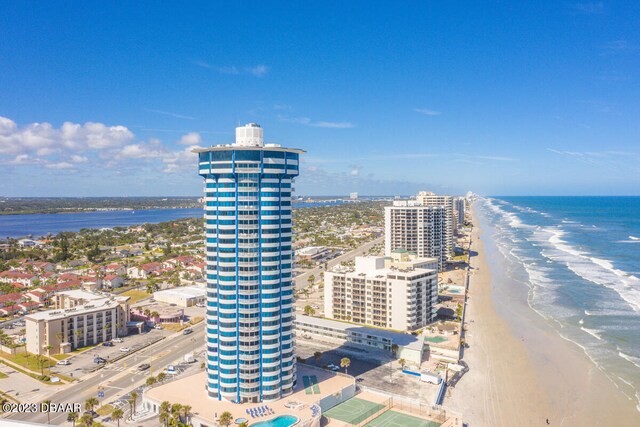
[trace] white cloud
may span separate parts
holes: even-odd
[[[165,150],[158,139],[153,139],[148,143],[141,143],[128,145],[124,147],[115,154],[115,159],[119,160],[124,159],[145,159],[162,157],[165,152]]]
[[[245,74],[249,74],[257,77],[261,77],[268,73],[269,67],[263,64],[259,64],[252,67],[248,67],[240,68],[234,65],[220,66],[216,66],[209,63],[205,61],[200,60],[196,60],[192,63],[200,67],[210,69],[222,74],[234,75]]]
[[[338,122],[318,121],[314,121],[307,117],[291,117],[283,115],[279,115],[278,119],[283,122],[301,124],[312,127],[330,128],[339,129],[343,129],[352,128],[356,126],[350,122]]]
[[[76,155],[72,155],[71,157],[71,161],[75,163],[85,163],[89,161],[88,157],[84,156]]]
[[[191,116],[184,115],[176,113],[159,110],[142,108],[145,111],[154,113],[168,116],[181,119],[194,120],[196,120],[196,118]]]
[[[57,163],[50,163],[45,165],[46,168],[53,169],[71,169],[74,167],[71,163],[65,162],[59,162]]]
[[[251,68],[248,68],[247,71],[251,74],[255,76],[260,77],[264,76],[268,71],[268,67],[264,65],[261,64]]]
[[[421,108],[415,108],[414,111],[415,112],[425,115],[430,116],[437,116],[442,114],[440,113],[442,112],[429,109]]]
[[[178,152],[170,152],[165,154],[162,159],[164,166],[163,172],[172,173],[190,169],[195,171],[197,160],[197,154],[192,152],[195,148],[199,148],[196,144]]]
[[[588,15],[600,14],[604,12],[604,6],[603,2],[589,2],[587,3],[578,3],[574,5],[574,9],[579,13],[583,14]]]
[[[201,136],[199,133],[195,132],[191,132],[182,136],[178,142],[178,144],[185,145],[189,145],[191,146],[196,145],[200,145],[202,141]]]
[[[133,139],[133,133],[123,126],[110,126],[100,123],[88,122],[83,125],[66,122],[58,129],[47,123],[32,123],[20,128],[10,119],[0,116],[0,154],[26,154],[35,153],[41,156],[47,156],[67,150],[83,151],[88,150],[101,150],[107,148],[113,148],[121,146]]]
[[[355,168],[350,171],[350,175],[354,177],[359,175],[360,170],[356,168]]]

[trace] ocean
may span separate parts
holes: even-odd
[[[45,236],[49,233],[55,234],[65,231],[71,231],[76,232],[83,228],[111,228],[119,226],[127,226],[148,223],[157,223],[185,218],[200,217],[204,214],[203,209],[199,208],[177,209],[151,209],[131,211],[127,210],[102,211],[74,213],[40,214],[8,215],[0,215],[0,239],[9,237],[16,238],[32,235],[36,237]],[[302,208],[335,205],[347,203],[341,200],[323,200],[315,202],[294,202],[293,208]]]
[[[505,261],[505,271],[513,286],[526,287],[529,307],[549,321],[562,337],[581,347],[589,358],[640,408],[640,197],[488,197],[479,199],[475,205],[483,223],[488,222],[490,233]]]

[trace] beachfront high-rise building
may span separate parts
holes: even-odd
[[[437,195],[431,192],[420,191],[416,197],[416,199],[422,206],[445,206],[447,209],[447,232],[449,232],[451,249],[453,251],[454,242],[453,237],[457,228],[456,218],[454,210],[454,197],[445,195]]]
[[[465,223],[466,203],[466,199],[463,197],[454,197],[454,218],[457,225],[456,231],[461,229]]]
[[[412,331],[425,326],[435,319],[438,294],[437,258],[418,258],[404,251],[393,252],[391,258],[379,257],[356,257],[355,268],[340,266],[324,273],[324,304],[326,317],[379,327],[405,331]]]
[[[207,389],[210,397],[236,402],[260,402],[278,399],[291,393],[296,379],[293,292],[292,213],[291,208],[292,184],[299,171],[299,155],[304,151],[264,143],[263,130],[259,125],[252,123],[236,128],[236,143],[228,145],[220,145],[195,150],[199,157],[199,174],[205,179],[205,199],[207,282],[206,343],[207,353]]]
[[[389,257],[394,250],[406,250],[422,258],[433,257],[438,258],[438,268],[442,270],[453,254],[453,239],[451,225],[451,218],[452,210],[444,205],[425,206],[419,200],[395,200],[392,206],[385,207],[385,255]]]

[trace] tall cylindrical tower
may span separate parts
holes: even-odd
[[[206,345],[207,349],[207,389],[210,397],[237,402],[258,402],[278,399],[291,393],[296,379],[292,272],[293,268],[291,196],[293,179],[298,175],[300,150],[263,143],[263,129],[258,125],[252,123],[236,129],[236,143],[195,150],[199,156],[199,173],[205,180],[205,198],[207,281]]]

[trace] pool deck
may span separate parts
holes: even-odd
[[[219,401],[209,397],[205,389],[206,375],[205,371],[152,388],[145,392],[143,399],[144,404],[159,404],[164,401],[172,403],[189,404],[192,408],[192,423],[194,427],[201,426],[214,426],[218,417],[226,410],[232,414],[234,420],[238,418],[247,418],[250,424],[269,420],[281,415],[293,415],[299,418],[303,422],[312,418],[312,412],[310,407],[326,396],[338,393],[355,383],[354,378],[306,365],[297,364],[297,383],[292,394],[277,401],[261,403],[249,403],[237,404],[226,401]],[[317,376],[320,394],[306,394],[302,379],[303,376]],[[274,414],[253,418],[245,410],[265,405],[274,410]],[[285,406],[291,402],[302,403],[296,408],[289,408]]]

